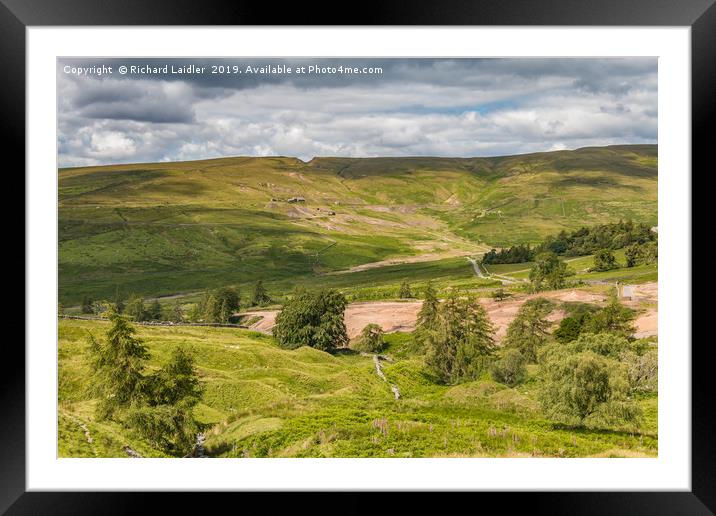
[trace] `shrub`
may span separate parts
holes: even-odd
[[[505,299],[511,295],[510,293],[501,288],[498,289],[492,292],[491,297],[497,301],[501,301]]]
[[[507,349],[501,358],[492,364],[491,369],[492,378],[496,381],[502,383],[511,387],[522,383],[526,377],[527,372],[526,367],[527,360],[517,349]]]

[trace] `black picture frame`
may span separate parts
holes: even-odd
[[[532,0],[401,2],[393,0],[338,9],[337,4],[310,8],[300,2],[277,7],[271,3],[237,1],[229,3],[189,0],[0,0],[0,103],[5,131],[3,146],[20,158],[16,170],[24,169],[25,116],[25,30],[27,26],[146,25],[344,25],[440,25],[658,26],[691,26],[692,60],[692,170],[705,168],[711,155],[711,137],[715,116],[713,94],[716,83],[716,0],[553,0],[539,3]],[[560,514],[713,514],[716,509],[716,431],[710,412],[716,398],[711,373],[709,340],[692,346],[692,492],[486,493],[461,495],[502,503],[498,497],[509,497],[509,508],[525,504],[531,513]],[[0,397],[0,510],[9,514],[122,514],[148,508],[149,499],[160,495],[149,493],[25,493],[25,355],[21,347],[6,345]],[[206,498],[174,493],[171,500],[187,509],[197,503],[204,504]],[[357,497],[353,503],[340,502],[348,511],[369,512],[371,503]],[[425,504],[423,494],[412,494],[401,502],[404,510]],[[300,495],[293,502],[311,504],[319,511],[314,495]],[[260,495],[266,500],[275,495],[241,494],[243,504]],[[227,495],[211,493],[212,501],[224,501]]]

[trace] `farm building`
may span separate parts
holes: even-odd
[[[305,202],[305,198],[301,197],[291,197],[293,198],[289,198],[288,201],[290,203],[294,203]]]

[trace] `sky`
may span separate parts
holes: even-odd
[[[59,167],[189,160],[233,156],[294,156],[306,161],[316,156],[368,157],[383,156],[435,156],[468,157],[506,155],[604,145],[657,142],[657,58],[485,59],[389,59],[383,58],[289,59],[203,58],[139,59],[59,58],[57,63],[58,149]],[[381,69],[372,73],[340,73],[342,67]],[[179,73],[192,64],[199,73]],[[279,67],[278,72],[259,69],[268,66]],[[220,65],[226,73],[210,73]],[[123,65],[129,72],[119,73]]]

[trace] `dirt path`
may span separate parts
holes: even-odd
[[[480,267],[475,259],[470,257],[467,257],[467,259],[472,265],[476,275],[481,278],[485,277]]]
[[[380,261],[367,263],[352,267],[343,270],[327,272],[323,274],[324,276],[339,275],[364,271],[378,268],[387,267],[396,265],[418,263],[435,261],[463,256],[470,254],[467,250],[463,252],[437,253],[428,253],[410,257],[389,259]]]

